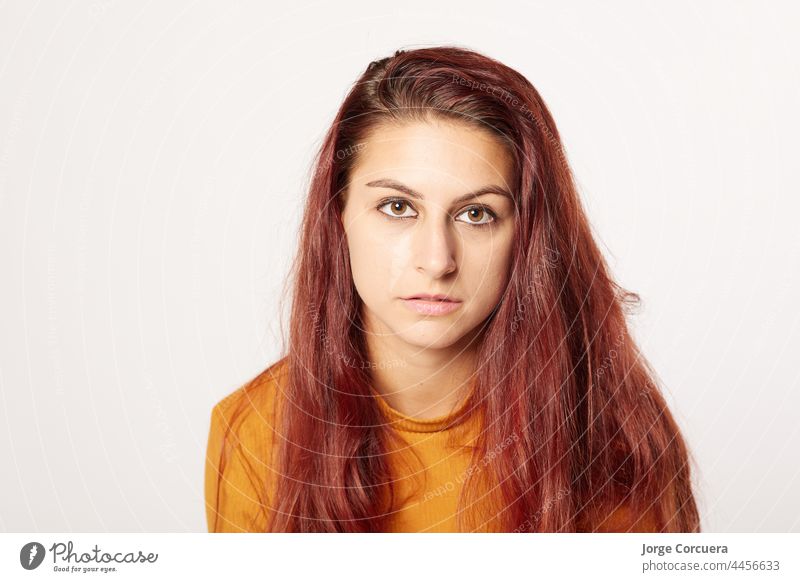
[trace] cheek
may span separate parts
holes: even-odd
[[[462,274],[468,287],[473,290],[473,296],[480,301],[495,304],[502,295],[505,289],[509,273],[511,258],[511,241],[504,238],[500,240],[495,240],[494,246],[487,249],[486,245],[482,245],[466,250],[462,270]]]
[[[398,287],[407,266],[409,257],[409,246],[405,237],[390,236],[368,220],[355,220],[347,234],[351,269],[356,287],[364,302],[373,302],[390,297],[401,291]]]

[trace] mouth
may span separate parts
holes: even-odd
[[[458,309],[461,305],[463,301],[443,295],[416,295],[403,298],[403,303],[411,310],[418,314],[436,316],[446,315]]]
[[[413,300],[436,301],[442,301],[459,302],[462,300],[443,294],[419,294],[415,295],[409,296],[402,298],[405,300]]]

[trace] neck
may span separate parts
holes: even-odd
[[[412,418],[429,419],[446,415],[455,410],[467,395],[473,382],[478,344],[472,332],[455,344],[446,348],[431,348],[423,349],[407,343],[395,334],[367,332],[366,340],[370,363],[370,371],[374,388],[392,408]]]

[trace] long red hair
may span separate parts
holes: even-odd
[[[494,509],[494,531],[593,531],[593,525],[620,507],[635,516],[647,514],[658,531],[699,531],[699,518],[691,486],[689,452],[649,367],[631,337],[625,316],[640,298],[616,284],[592,235],[553,119],[535,87],[519,73],[489,57],[455,46],[401,51],[369,64],[344,100],[318,152],[305,209],[298,254],[293,265],[287,375],[281,397],[275,497],[271,500],[270,532],[386,532],[394,501],[387,451],[391,431],[371,396],[369,370],[352,363],[368,361],[360,318],[361,304],[352,279],[341,217],[341,194],[369,132],[385,122],[447,118],[490,131],[505,143],[514,160],[517,219],[509,284],[499,304],[483,325],[473,394],[465,414],[480,411],[483,421],[473,458],[488,462],[464,481],[457,520],[462,531],[482,531],[487,527],[470,508],[488,504]],[[476,481],[488,475],[496,477],[487,490]]]

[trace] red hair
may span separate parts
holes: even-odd
[[[519,73],[489,57],[455,46],[401,51],[370,64],[346,96],[318,153],[303,218],[299,251],[292,268],[292,296],[286,378],[278,424],[277,484],[270,515],[270,532],[385,532],[395,498],[386,448],[392,433],[371,396],[369,370],[351,363],[367,361],[360,317],[361,303],[353,282],[341,218],[343,191],[366,138],[383,123],[447,119],[489,131],[507,145],[515,167],[513,190],[517,214],[509,283],[499,304],[482,326],[474,392],[463,414],[480,412],[483,422],[473,458],[491,462],[471,474],[463,485],[458,522],[462,531],[482,531],[488,527],[473,508],[490,506],[495,531],[592,531],[610,514],[646,519],[656,531],[699,531],[699,518],[691,487],[689,453],[649,366],[638,350],[626,325],[625,308],[639,303],[639,296],[616,285],[592,235],[552,117],[534,86]]]

